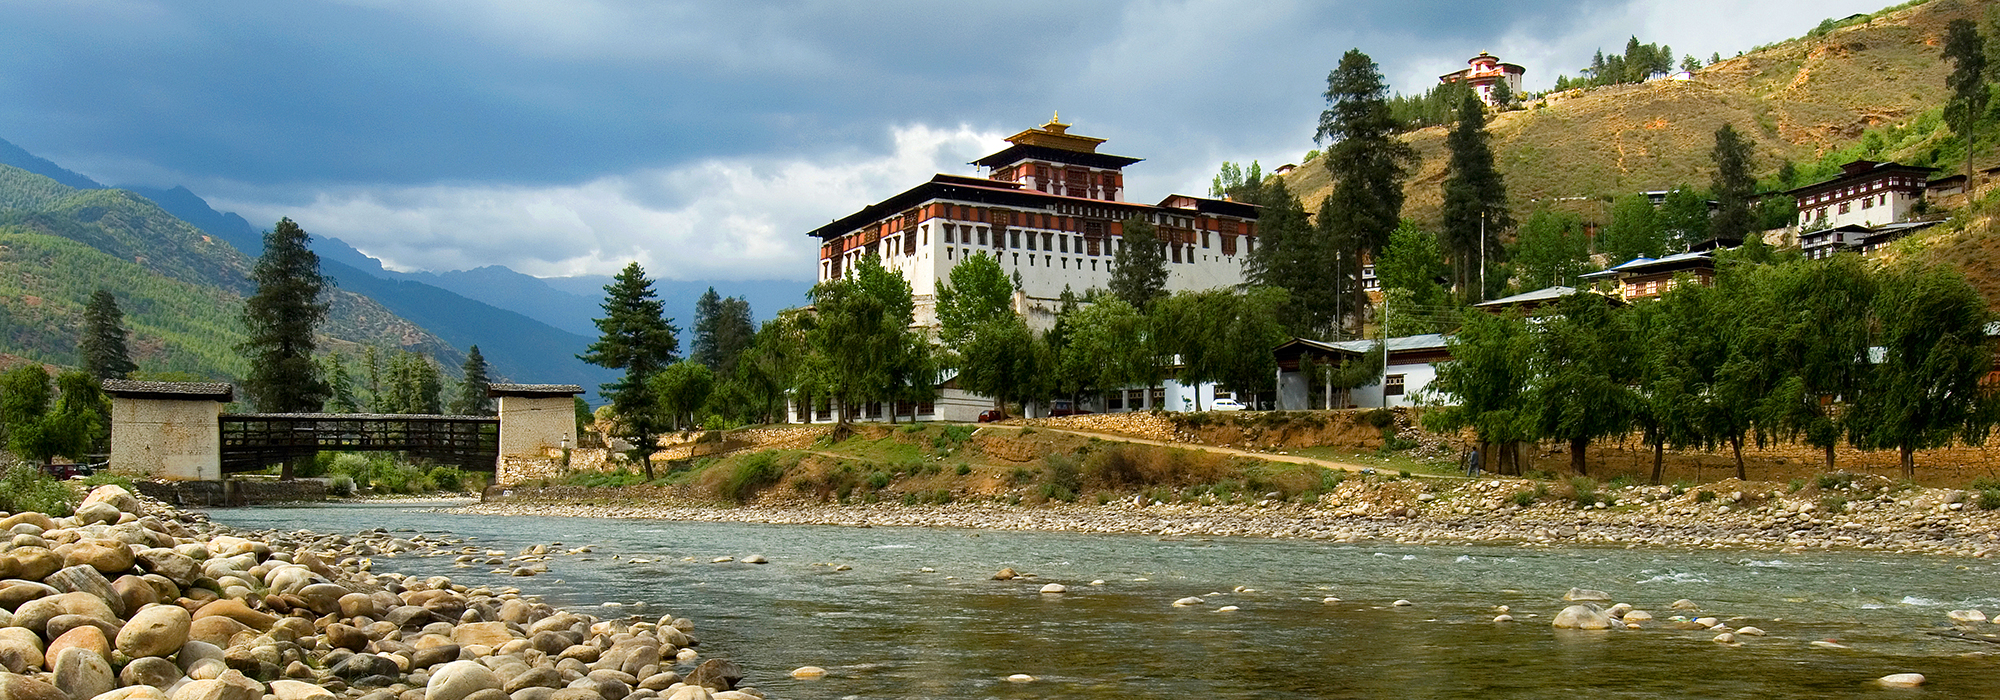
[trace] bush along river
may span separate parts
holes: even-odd
[[[566,517],[469,515],[404,503],[266,507],[213,511],[214,521],[238,528],[350,533],[376,530],[424,547],[375,557],[375,570],[448,577],[467,586],[520,587],[549,604],[607,619],[685,617],[700,625],[701,655],[733,660],[749,685],[773,698],[1548,698],[1799,698],[2000,696],[2000,648],[1985,637],[1997,630],[1969,611],[2000,612],[1994,560],[1862,552],[1772,552],[1579,547],[1531,548],[1502,544],[1408,545],[1244,538],[1196,538],[909,527],[849,527]],[[1579,603],[1609,612],[1616,630],[1556,629],[1551,621]],[[1880,679],[1907,672],[1925,676],[1915,691]]]

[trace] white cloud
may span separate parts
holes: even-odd
[[[894,128],[891,152],[872,155],[847,152],[812,160],[712,159],[675,167],[608,176],[572,185],[541,187],[442,184],[407,187],[350,187],[322,191],[312,201],[297,203],[245,200],[217,202],[259,221],[289,216],[315,235],[339,238],[396,269],[448,270],[500,264],[538,277],[611,272],[636,259],[655,277],[674,279],[811,279],[816,243],[805,234],[820,224],[924,181],[937,172],[967,173],[966,161],[1004,146],[999,133],[918,125]]]

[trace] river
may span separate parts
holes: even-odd
[[[1418,546],[1254,539],[1168,540],[1145,536],[456,515],[406,503],[211,510],[213,520],[238,527],[350,532],[373,528],[459,537],[512,553],[532,544],[591,545],[591,554],[556,558],[545,575],[521,578],[453,565],[452,557],[377,558],[375,570],[450,576],[459,583],[510,586],[598,616],[674,614],[694,619],[703,655],[734,659],[771,698],[1692,698],[2000,697],[2000,646],[1943,638],[1946,611],[1969,607],[2000,614],[1995,582],[2000,566],[1989,560],[1838,552],[1777,555],[1759,552],[1493,546]],[[1601,589],[1662,619],[1645,629],[1608,632],[1554,630],[1548,624],[1571,586]],[[1684,597],[1733,627],[1755,625],[1770,634],[1724,647],[1706,630],[1671,630],[1669,604]],[[1880,687],[1872,679],[1900,671],[1924,673],[1931,682],[1918,691]],[[825,680],[794,680],[789,670],[810,664],[830,670]],[[1011,582],[989,580],[1003,566],[1036,576]],[[769,564],[711,563],[715,557],[768,557]],[[1069,587],[1061,596],[1037,592],[1051,581]],[[1519,622],[1491,621],[1502,604]],[[1206,601],[1179,609],[1172,602],[1189,595]],[[1814,647],[1814,640],[1833,640],[1852,649]],[[1032,674],[1034,683],[1007,682],[1011,674]]]

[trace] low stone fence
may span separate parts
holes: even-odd
[[[139,481],[134,484],[140,493],[167,503],[185,507],[219,507],[291,502],[324,501],[329,491],[327,479],[300,479],[289,481],[265,479],[228,479],[221,481]]]

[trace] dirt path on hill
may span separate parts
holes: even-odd
[[[1026,427],[1033,427],[1034,430],[1056,432],[1100,439],[1109,442],[1120,442],[1185,449],[1272,461],[1318,466],[1329,469],[1359,472],[1377,469],[1374,467],[1294,455],[1262,452],[1190,443],[1182,443],[1112,434],[1042,426],[1021,426],[988,424],[980,427],[976,432],[991,429],[1000,429],[1018,431]],[[1426,477],[1463,479],[1463,476],[1425,474]]]

